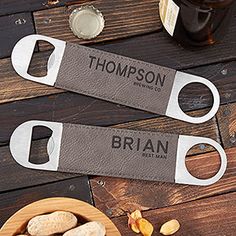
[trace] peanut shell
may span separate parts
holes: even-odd
[[[70,230],[63,234],[63,236],[105,236],[106,232],[105,227],[102,223],[93,221],[95,222],[89,222],[75,228]]]
[[[37,216],[31,219],[27,225],[27,229],[29,234],[35,236],[47,236],[59,233],[63,233],[73,228],[77,225],[77,219],[75,215],[69,212],[61,211],[57,211],[50,214]]]

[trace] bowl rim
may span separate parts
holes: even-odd
[[[13,236],[20,233],[25,226],[29,220],[35,216],[45,214],[56,211],[68,211],[77,215],[89,221],[98,221],[104,224],[106,228],[106,236],[121,236],[120,232],[112,221],[102,212],[96,208],[92,205],[88,203],[77,199],[64,197],[55,197],[51,198],[48,198],[37,201],[25,206],[19,210],[8,219],[4,224],[0,230],[0,236],[4,236],[6,235]]]

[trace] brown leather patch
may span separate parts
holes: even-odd
[[[136,179],[160,181],[175,182],[175,177],[176,157],[178,141],[178,135],[174,134],[164,134],[155,132],[137,131],[121,129],[98,127],[68,124],[63,124],[63,128],[59,166],[58,171],[95,175],[100,175]]]
[[[122,56],[75,44],[67,43],[55,86],[56,87],[109,101],[151,112],[165,115],[176,72],[175,70],[167,68]]]

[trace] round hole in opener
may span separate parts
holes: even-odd
[[[190,112],[190,114],[187,114],[193,117],[201,117],[205,115],[211,110],[213,103],[213,96],[209,88],[205,85],[201,83],[194,82],[186,85],[180,90],[178,98],[178,102],[181,109],[184,112],[188,110],[195,110],[199,109],[204,108],[204,110],[199,112]]]
[[[218,173],[219,170],[221,165],[221,161],[220,156],[217,150],[212,146],[208,144],[202,143],[200,144],[194,145],[193,147],[188,150],[187,155],[185,161],[186,167],[190,174],[195,177],[199,179],[208,179],[214,176]]]

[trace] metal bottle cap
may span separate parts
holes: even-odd
[[[87,39],[91,39],[97,37],[102,31],[103,30],[105,21],[102,14],[99,10],[94,7],[90,5],[86,5],[74,10],[73,11],[70,16],[69,21],[70,27],[73,33],[79,38]]]

